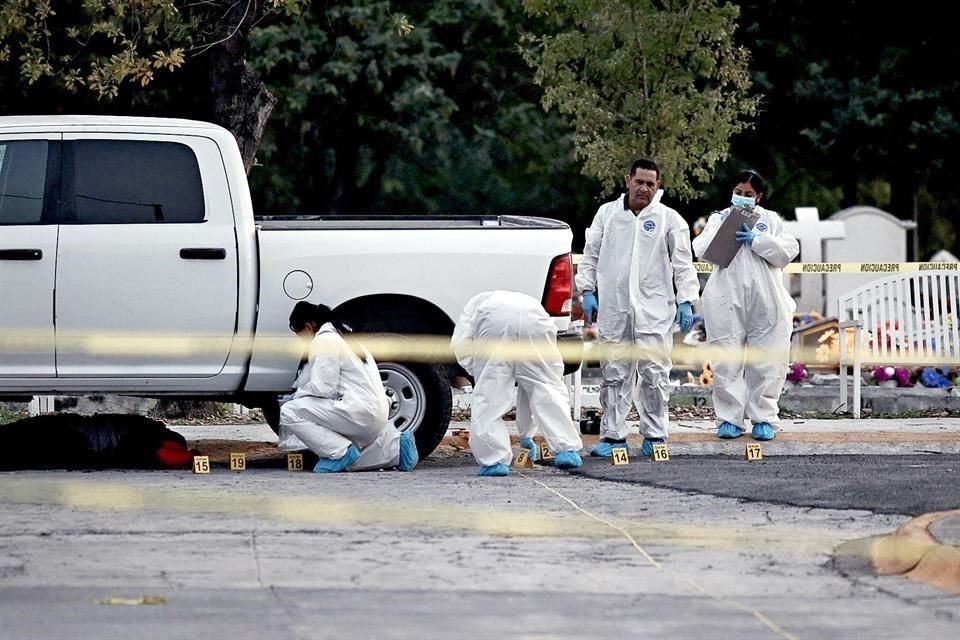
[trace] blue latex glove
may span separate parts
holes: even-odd
[[[598,302],[595,293],[591,291],[583,292],[582,301],[582,307],[584,322],[586,326],[591,326],[598,311]]]
[[[741,229],[735,232],[735,238],[737,242],[749,245],[755,240],[758,234],[757,232],[747,226],[745,222],[741,224]]]
[[[679,326],[682,332],[685,333],[689,330],[693,323],[693,319],[692,306],[690,302],[683,302],[678,305],[675,321]]]

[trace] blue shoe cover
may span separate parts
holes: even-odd
[[[481,466],[478,473],[479,476],[509,476],[509,467],[505,464],[499,463],[493,465],[485,466]]]
[[[582,466],[582,460],[579,454],[575,451],[564,451],[556,454],[554,464],[556,468],[563,469],[572,469]]]
[[[652,456],[654,444],[663,444],[665,439],[659,438],[644,438],[641,448],[641,457],[648,457]]]
[[[723,439],[732,439],[740,437],[744,432],[738,427],[730,422],[724,421],[719,426],[716,433],[717,437]]]
[[[768,441],[774,439],[775,435],[775,432],[772,426],[768,423],[764,422],[753,424],[751,436],[756,440],[763,441]]]
[[[399,459],[398,470],[406,472],[414,469],[419,461],[419,457],[417,447],[413,433],[409,431],[403,431],[400,436]]]
[[[609,442],[602,439],[598,444],[593,447],[590,452],[590,456],[595,457],[601,457],[608,458],[612,456],[612,449],[618,447],[623,448],[627,448],[626,442]]]
[[[350,445],[344,455],[340,459],[320,458],[313,470],[316,473],[334,473],[343,471],[360,457],[360,453],[355,445]]]
[[[529,450],[529,459],[533,462],[537,462],[539,459],[539,448],[533,440],[532,438],[522,438],[520,441],[520,447]]]

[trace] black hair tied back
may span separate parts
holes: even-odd
[[[303,330],[307,323],[311,321],[315,323],[318,329],[327,323],[331,323],[339,332],[344,333],[352,331],[349,327],[343,323],[337,314],[327,306],[322,304],[312,304],[305,301],[300,301],[295,306],[291,313],[289,320],[289,327],[292,331],[297,332]]]

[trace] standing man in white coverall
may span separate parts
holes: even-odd
[[[492,291],[478,294],[468,301],[457,324],[451,341],[459,363],[475,380],[471,404],[470,449],[480,465],[479,476],[508,476],[512,454],[509,435],[502,417],[513,405],[513,389],[516,384],[518,423],[523,422],[521,434],[531,441],[522,446],[532,446],[533,418],[539,422],[548,446],[555,454],[555,467],[574,468],[583,464],[578,451],[582,448],[582,440],[572,420],[568,392],[562,380],[564,366],[556,342],[556,326],[539,301],[525,294],[507,291]],[[470,353],[472,348],[495,349],[499,344],[507,351],[504,355]]]
[[[661,203],[660,169],[652,159],[635,161],[625,178],[626,194],[600,207],[586,235],[586,243],[576,278],[576,285],[583,294],[584,323],[590,325],[597,314],[599,343],[624,343],[650,351],[641,358],[624,361],[603,360],[602,364],[600,441],[590,452],[592,456],[611,457],[614,447],[625,447],[628,430],[626,419],[631,403],[637,406],[643,438],[641,454],[650,457],[654,443],[663,443],[667,437],[669,386],[674,322],[685,332],[692,325],[692,304],[698,300],[699,283],[692,259],[689,227],[679,213]]]
[[[758,440],[772,440],[775,435],[774,427],[779,424],[779,398],[788,366],[792,319],[795,303],[784,286],[782,269],[796,257],[799,251],[799,242],[783,229],[783,223],[778,214],[759,206],[765,187],[764,179],[754,171],[745,171],[736,176],[731,204],[756,212],[760,216],[751,230],[743,223],[735,238],[742,246],[727,267],[715,265],[704,291],[702,305],[708,344],[726,347],[725,358],[712,364],[714,374],[713,401],[720,438],[737,438],[744,432],[743,423],[746,416],[752,423],[751,437]],[[704,230],[692,243],[696,254],[702,257],[729,212],[729,208],[711,215]],[[745,347],[752,350],[745,355]]]
[[[388,422],[389,402],[377,366],[370,353],[364,349],[365,360],[361,360],[342,337],[341,332],[349,331],[326,305],[316,305],[301,301],[294,308],[290,317],[290,329],[303,339],[311,339],[308,360],[294,384],[295,392],[281,407],[279,448],[284,451],[308,448],[320,457],[313,471],[320,473],[396,468],[402,471],[411,471],[419,460],[412,432],[398,430]]]

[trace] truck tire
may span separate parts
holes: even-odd
[[[279,400],[279,396],[275,396],[268,400],[260,407],[268,426],[279,436],[280,407]]]
[[[378,365],[383,383],[391,402],[389,420],[398,430],[414,432],[419,456],[423,460],[437,447],[446,433],[450,419],[452,404],[451,385],[442,367],[426,363],[380,362]]]

